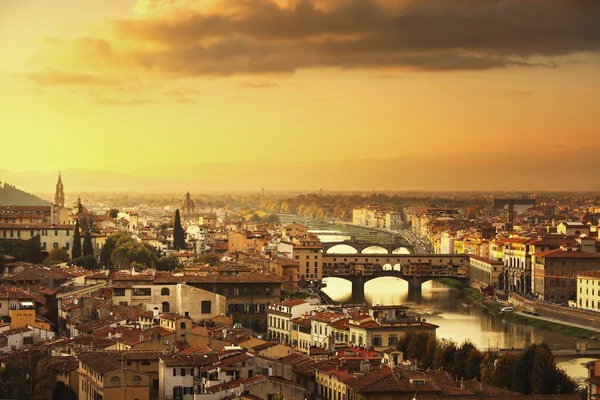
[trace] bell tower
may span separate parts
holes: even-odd
[[[58,180],[56,186],[54,203],[62,208],[64,208],[65,198],[64,194],[64,190],[60,172],[59,171],[59,175]]]

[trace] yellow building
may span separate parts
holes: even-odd
[[[94,352],[79,355],[79,373],[80,378],[79,393],[78,400],[104,400],[121,399],[124,391],[126,400],[150,400],[150,379],[148,374],[128,369],[123,372],[120,353],[105,352]]]
[[[282,228],[282,237],[290,239],[296,237],[302,237],[308,235],[308,231],[309,227],[305,225],[297,223],[293,223],[287,225]]]
[[[49,331],[51,330],[51,323],[43,318],[35,315],[36,313],[33,302],[27,301],[25,302],[19,302],[15,308],[11,308],[10,313],[11,322],[10,323],[10,329],[14,329],[29,326]]]
[[[590,271],[576,276],[577,288],[576,292],[577,300],[576,299],[577,308],[596,312],[600,311],[600,272],[596,271]]]

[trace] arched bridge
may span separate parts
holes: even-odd
[[[346,253],[349,254],[371,254],[375,253],[382,254],[408,254],[413,252],[413,247],[409,242],[402,238],[397,238],[393,243],[375,243],[357,240],[353,238],[353,239],[340,242],[326,242],[322,243],[323,249],[323,253],[328,254]]]
[[[374,254],[365,255],[349,254],[342,255],[341,254],[323,256],[323,277],[335,277],[345,279],[352,283],[353,298],[364,298],[364,284],[373,279],[381,277],[396,277],[407,281],[411,290],[420,290],[422,283],[433,279],[450,278],[456,279],[464,283],[468,282],[468,256],[460,255],[438,255],[418,254],[406,255]]]

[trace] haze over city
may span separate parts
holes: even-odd
[[[74,190],[111,190],[196,189],[250,189],[413,190],[490,190],[599,189],[597,158],[600,116],[596,111],[600,90],[598,77],[600,36],[600,6],[594,1],[538,0],[470,1],[377,0],[133,1],[67,0],[59,2],[1,1],[0,7],[0,49],[4,56],[0,71],[3,145],[4,149],[0,171],[3,179],[30,191],[47,190],[46,182],[61,169]]]

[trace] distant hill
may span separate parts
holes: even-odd
[[[19,205],[28,206],[49,205],[49,203],[33,195],[18,189],[14,186],[7,183],[2,184],[0,181],[0,205]]]

